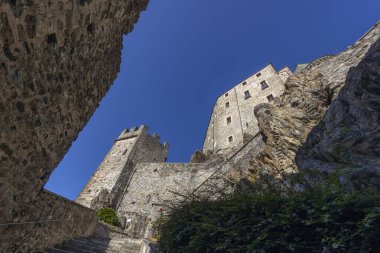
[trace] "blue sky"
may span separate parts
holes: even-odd
[[[305,63],[324,55],[337,53],[353,43],[380,19],[380,0],[319,0],[315,1],[301,0],[284,1],[280,0],[151,0],[149,7],[142,15],[133,32],[124,38],[121,69],[118,77],[89,122],[62,161],[53,173],[45,187],[50,190],[71,199],[75,199],[112,145],[114,140],[123,129],[144,124],[150,126],[151,133],[156,132],[170,144],[168,162],[187,162],[194,151],[201,148],[209,119],[216,97],[271,62],[278,70],[286,65],[293,69],[297,63]]]

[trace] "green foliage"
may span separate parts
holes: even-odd
[[[100,208],[102,209],[98,209],[96,213],[99,220],[112,225],[118,225],[118,219],[115,210],[112,208]]]
[[[191,253],[234,252],[239,253],[246,252],[255,253],[274,252],[316,252],[320,253],[357,252],[367,253],[380,251],[380,194],[376,190],[370,189],[351,190],[336,186],[327,187],[321,186],[311,188],[302,192],[295,192],[284,195],[277,191],[271,190],[264,193],[247,193],[212,202],[208,201],[201,201],[189,203],[178,209],[172,211],[170,215],[163,224],[160,224],[160,237],[159,244],[162,251],[168,253],[193,252]]]
[[[158,240],[160,237],[160,232],[162,228],[163,224],[165,224],[165,219],[163,214],[161,210],[160,217],[156,220],[155,221],[152,226],[153,234],[153,239]]]

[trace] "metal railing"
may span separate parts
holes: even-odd
[[[69,219],[54,219],[48,220],[30,221],[20,222],[16,222],[0,223],[0,226],[20,225],[31,224],[37,224],[51,222],[61,222],[65,221],[82,220],[94,220],[94,218],[71,218]]]
[[[259,132],[247,142],[245,143],[236,151],[225,161],[206,179],[198,186],[186,197],[180,202],[183,203],[189,199],[191,197],[197,192],[198,192],[201,187],[203,186],[215,176],[217,176],[217,173],[227,164],[243,150],[249,144],[259,136],[261,136],[261,133]]]

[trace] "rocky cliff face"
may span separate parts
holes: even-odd
[[[297,157],[298,165],[302,168],[310,167],[323,169],[338,168],[340,166],[352,168],[360,168],[380,172],[380,39],[371,46],[371,47],[361,62],[356,66],[351,68],[348,72],[345,84],[340,91],[326,112],[321,122],[313,128],[308,137],[306,142],[303,144]]]
[[[280,176],[284,173],[293,173],[299,171],[295,163],[295,158],[299,148],[305,141],[310,131],[321,119],[328,105],[329,99],[329,93],[328,89],[324,89],[323,86],[321,75],[313,72],[290,77],[285,86],[285,93],[277,100],[275,105],[269,104],[263,104],[255,108],[255,113],[258,118],[259,126],[260,130],[264,136],[265,145],[263,151],[252,162],[253,168],[251,172],[258,174],[264,171],[276,177]]]
[[[380,123],[379,119],[380,107],[380,26],[377,24],[363,37],[354,45],[338,55],[329,59],[298,75],[289,78],[285,85],[287,89],[274,105],[266,104],[255,107],[255,113],[258,118],[259,127],[264,136],[265,145],[262,151],[251,163],[251,173],[257,178],[265,172],[280,179],[284,174],[293,173],[303,169],[313,169],[329,171],[345,168],[371,170],[372,175],[380,169]]]

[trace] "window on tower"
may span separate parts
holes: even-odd
[[[260,77],[261,75],[260,71],[259,73],[256,74],[256,77]]]
[[[248,90],[244,92],[244,98],[247,99],[251,97],[250,92]]]
[[[229,136],[228,139],[229,142],[232,142],[233,140],[233,136]]]
[[[227,124],[230,124],[232,120],[231,121],[231,117],[228,117],[226,121],[227,121]]]
[[[247,84],[247,82],[245,80],[242,84],[243,86]]]
[[[229,108],[230,105],[228,101],[225,105],[226,108]]]
[[[228,93],[225,93],[225,97],[228,97]]]
[[[271,94],[267,96],[267,99],[269,103],[275,100],[274,99],[274,98],[272,94]]]
[[[269,86],[265,80],[261,82],[260,83],[262,91],[263,90],[269,87]]]

